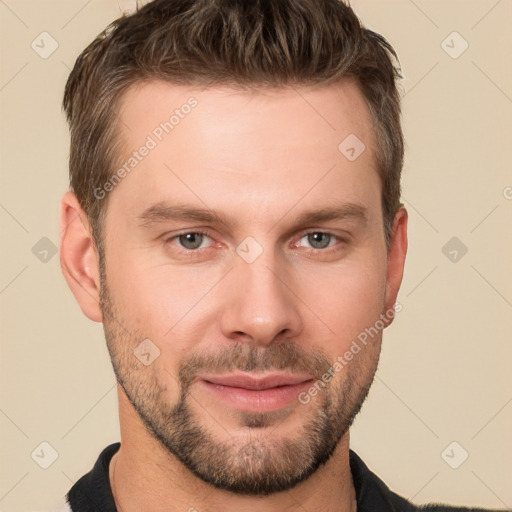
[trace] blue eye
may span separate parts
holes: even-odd
[[[190,231],[171,236],[164,239],[164,244],[167,246],[171,246],[169,249],[178,254],[188,257],[196,257],[204,256],[204,250],[208,249],[208,246],[204,243],[210,241],[210,245],[213,240],[206,232],[200,230],[196,231]]]
[[[178,235],[175,237],[184,248],[188,250],[194,250],[200,248],[205,237],[209,238],[205,233],[201,232],[191,232]]]
[[[202,258],[206,257],[205,251],[214,250],[214,240],[210,237],[206,231],[196,230],[177,234],[167,237],[164,242],[167,245],[171,246],[171,250],[181,256],[193,258],[193,257]],[[302,247],[304,252],[310,256],[326,256],[343,248],[345,240],[331,232],[315,231],[303,232],[300,236],[299,242],[295,242],[294,247]],[[306,243],[302,242],[307,239]]]
[[[312,248],[321,250],[326,248],[330,246],[331,240],[336,237],[330,233],[324,232],[311,232],[304,235],[303,238],[307,238],[308,243],[311,244]]]

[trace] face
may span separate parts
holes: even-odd
[[[381,185],[375,165],[375,144],[370,113],[357,87],[350,82],[315,90],[285,89],[247,93],[225,88],[203,90],[151,81],[128,90],[120,109],[124,172],[110,187],[104,230],[104,264],[101,279],[101,303],[105,333],[116,375],[129,401],[153,437],[192,472],[210,485],[236,493],[263,495],[288,489],[305,479],[329,459],[365,399],[376,369],[381,345],[380,329],[347,363],[347,352],[365,329],[376,325],[392,306],[397,289],[388,290],[387,257],[381,209]],[[357,159],[349,158],[337,147],[352,133],[366,146]]]

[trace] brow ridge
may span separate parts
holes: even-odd
[[[212,209],[199,208],[185,204],[171,204],[164,202],[160,202],[147,208],[142,214],[136,217],[142,227],[149,227],[154,224],[174,220],[187,220],[229,226],[234,223],[222,212]],[[294,218],[294,224],[301,225],[318,223],[333,220],[354,219],[366,222],[368,218],[367,213],[367,208],[361,204],[353,203],[345,203],[341,205],[327,206],[319,209],[304,211]]]

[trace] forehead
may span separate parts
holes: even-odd
[[[380,203],[380,182],[375,164],[375,142],[370,111],[357,85],[352,80],[321,88],[290,87],[247,92],[227,87],[201,88],[151,81],[134,85],[123,96],[119,108],[121,146],[120,163],[126,171],[110,197],[110,203],[135,214],[153,204],[176,201],[225,209],[243,207],[249,218],[267,212],[275,216],[280,216],[279,209],[298,204],[311,208],[322,199],[333,204],[338,200]]]
[[[204,130],[206,125],[209,135],[218,139],[230,134],[233,124],[261,139],[266,135],[270,138],[277,132],[281,141],[285,142],[297,135],[303,135],[314,144],[320,138],[336,144],[343,135],[354,133],[365,139],[368,146],[373,144],[371,115],[360,89],[354,80],[346,80],[337,84],[320,87],[294,87],[256,89],[249,91],[227,87],[212,87],[204,88],[172,84],[157,80],[138,82],[129,88],[122,96],[118,105],[121,136],[130,147],[139,142],[133,138],[141,133],[152,134],[160,125],[170,121],[174,138],[179,138],[179,132],[187,131],[187,123],[191,128]],[[180,122],[188,117],[192,119],[185,123]],[[287,128],[286,133],[281,130],[282,126]]]

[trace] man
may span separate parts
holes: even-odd
[[[419,508],[390,491],[349,447],[349,428],[367,395],[378,364],[383,329],[393,321],[407,248],[407,213],[399,199],[403,149],[395,53],[384,38],[362,27],[350,7],[336,0],[154,0],[134,14],[117,20],[80,55],[66,85],[64,106],[71,129],[70,190],[62,199],[61,263],[64,275],[85,316],[102,323],[118,384],[121,441],[104,449],[92,470],[72,486],[67,496],[68,510],[79,511],[359,511],[411,511]],[[445,506],[427,506],[424,510],[456,510]]]

